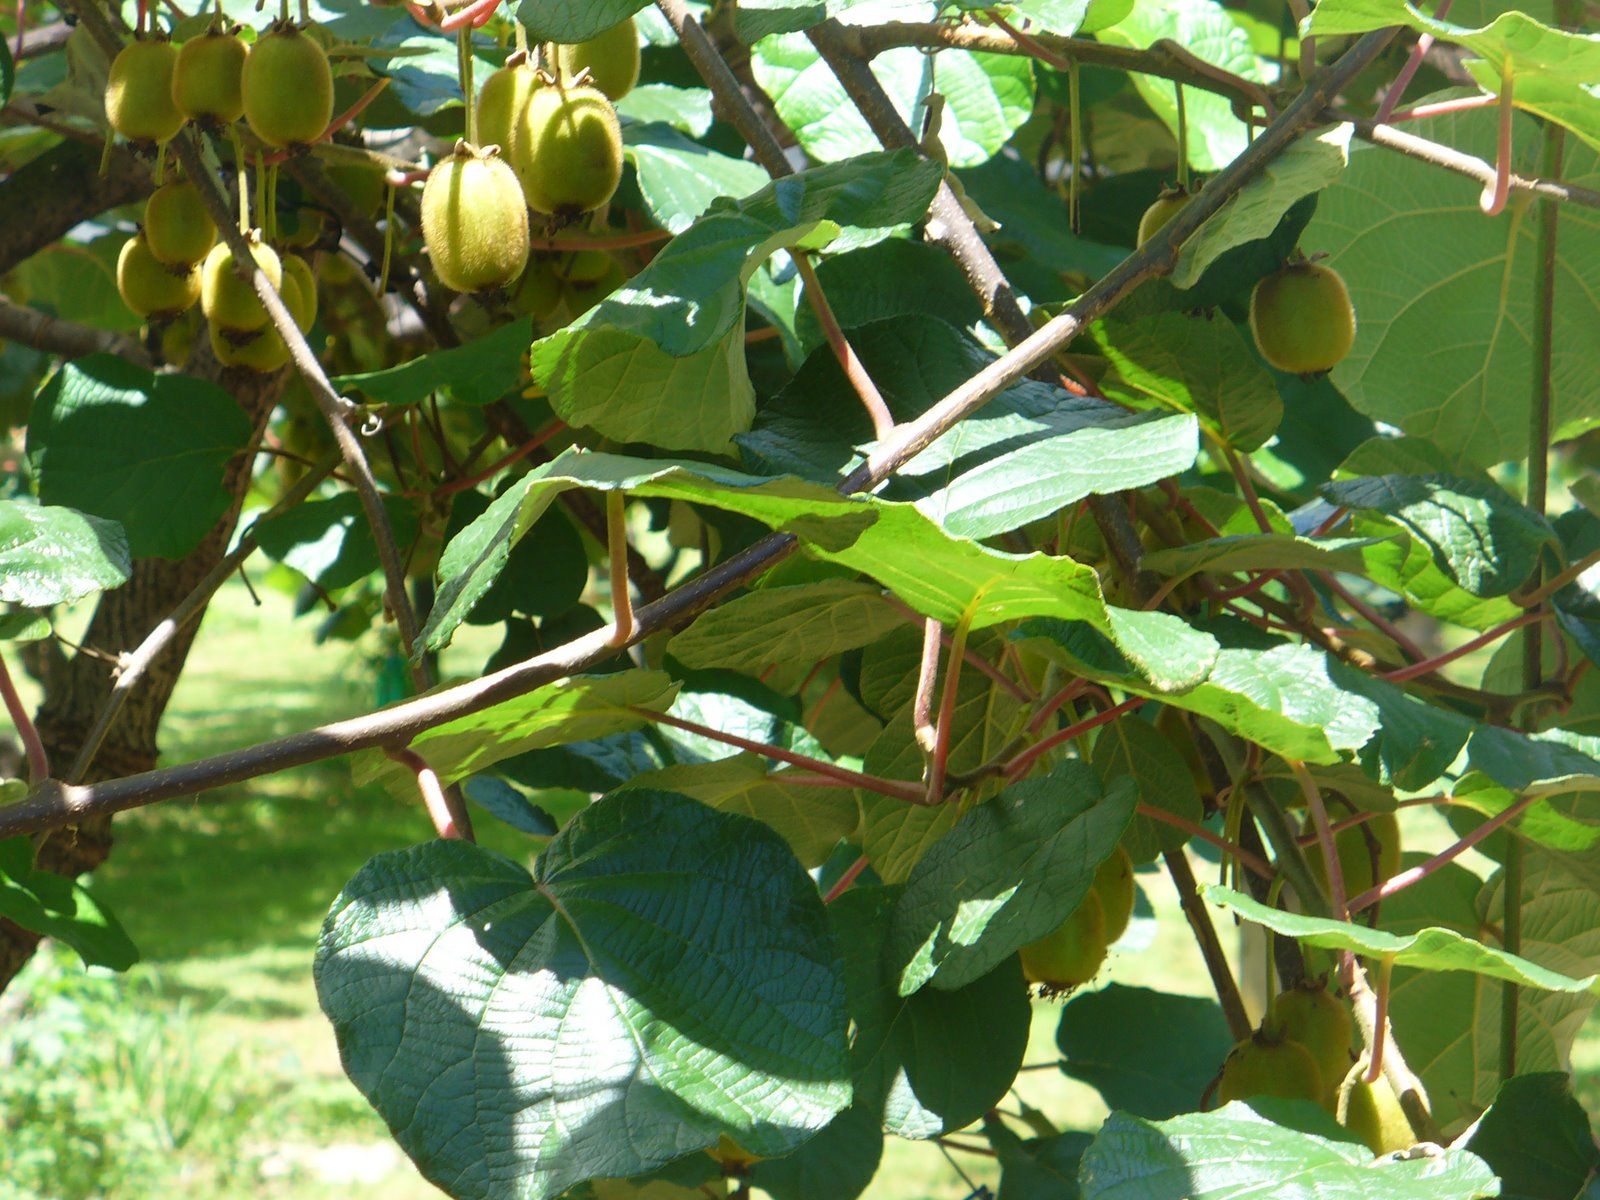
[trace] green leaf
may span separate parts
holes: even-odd
[[[732,599],[703,614],[668,643],[668,653],[691,668],[720,667],[757,675],[771,665],[818,661],[874,642],[889,631],[905,625],[905,618],[891,606],[876,587],[852,580],[827,580],[818,583],[758,590]]]
[[[1062,1011],[1056,1037],[1064,1073],[1097,1089],[1109,1107],[1143,1118],[1161,1120],[1196,1109],[1234,1042],[1220,1007],[1210,998],[1176,995],[1113,983],[1104,989],[1075,996]]]
[[[1372,957],[1391,957],[1396,965],[1439,971],[1463,971],[1551,992],[1589,992],[1600,996],[1600,973],[1574,979],[1504,951],[1492,948],[1448,929],[1431,927],[1405,937],[1360,925],[1290,913],[1268,907],[1234,890],[1202,883],[1199,890],[1209,900],[1247,919],[1308,945],[1345,950]]]
[[[1097,868],[1114,850],[1133,813],[1137,792],[1121,779],[1103,791],[1098,777],[1085,763],[1067,760],[1048,773],[1012,785],[995,798],[972,809],[919,860],[900,896],[883,950],[888,964],[899,971],[898,994],[907,996],[930,983],[942,990],[961,988],[988,973],[1023,946],[1055,930],[1080,905],[1092,885]]]
[[[1097,34],[1101,41],[1145,50],[1161,38],[1170,38],[1199,58],[1252,81],[1265,82],[1246,33],[1222,7],[1204,0],[1171,0],[1158,4],[1135,4],[1129,17]],[[1228,99],[1191,88],[1184,91],[1190,165],[1200,172],[1216,172],[1230,163],[1248,144],[1246,127],[1233,113]],[[1136,74],[1132,81],[1149,108],[1177,135],[1177,104],[1174,84],[1167,80]]]
[[[1461,587],[1437,564],[1432,548],[1395,521],[1369,513],[1355,513],[1351,521],[1352,532],[1377,539],[1363,550],[1366,575],[1374,582],[1404,597],[1408,604],[1436,620],[1484,631],[1518,616],[1523,610],[1504,597],[1478,598]]]
[[[628,791],[603,799],[578,815],[539,857],[534,870],[463,841],[438,842],[377,856],[345,887],[324,924],[314,969],[319,1001],[335,1028],[344,1066],[426,1177],[462,1200],[518,1195],[543,1200],[589,1178],[632,1176],[715,1143],[724,1132],[755,1155],[785,1154],[817,1132],[850,1102],[844,992],[838,958],[815,888],[778,837],[755,823],[668,793]]]
[[[978,1119],[1001,1098],[1014,1081],[1027,1044],[1031,1010],[1021,972],[1014,959],[965,987],[952,991],[925,989],[905,998],[898,994],[898,972],[887,964],[881,952],[899,889],[857,886],[830,904],[829,913],[845,962],[845,976],[855,1034],[851,1048],[851,1067],[856,1089],[856,1103],[880,1113],[884,1131],[901,1137],[923,1139],[958,1129]]]
[[[750,45],[769,35],[800,31],[820,23],[841,6],[840,0],[741,0],[735,11],[735,28],[740,41]]]
[[[1202,803],[1193,777],[1179,750],[1155,726],[1132,713],[1103,728],[1095,738],[1091,762],[1103,781],[1110,782],[1122,778],[1130,779],[1137,788],[1137,800],[1197,824],[1203,819]],[[1190,838],[1184,830],[1136,813],[1121,842],[1134,862],[1150,862],[1162,852],[1180,849]]]
[[[1471,768],[1483,773],[1511,792],[1547,794],[1600,789],[1600,738],[1558,729],[1534,734],[1488,725],[1474,727],[1468,746],[1468,762]]]
[[[86,966],[102,966],[123,972],[139,960],[140,954],[114,915],[80,884],[52,872],[33,868],[33,848],[26,837],[0,842],[0,916],[31,932],[56,939],[76,951]]]
[[[1356,344],[1331,377],[1356,410],[1433,442],[1452,459],[1486,466],[1526,456],[1535,296],[1539,267],[1534,199],[1521,192],[1500,216],[1489,218],[1479,208],[1479,184],[1383,148],[1357,148],[1343,177],[1319,195],[1317,212],[1302,241],[1307,252],[1326,252],[1350,290],[1358,321]],[[1600,342],[1588,335],[1600,322],[1600,225],[1575,219],[1563,227],[1552,332],[1552,376],[1566,382],[1553,397],[1553,437],[1572,437],[1600,415]],[[1497,124],[1494,112],[1471,111],[1406,123],[1409,132],[1492,162],[1496,158]],[[1514,123],[1512,169],[1523,176],[1539,176],[1542,139],[1535,121],[1519,115]],[[1600,158],[1591,147],[1568,143],[1561,177],[1576,186],[1600,188]]]
[[[94,591],[116,588],[128,580],[132,561],[122,528],[117,522],[91,516],[71,508],[0,499],[0,601],[36,609],[74,601]]]
[[[526,27],[530,42],[551,41],[565,43],[573,43],[589,39],[624,20],[648,5],[648,0],[521,0],[516,9],[517,20]]]
[[[878,149],[879,141],[834,74],[803,34],[787,34],[764,39],[752,48],[751,68],[758,84],[772,98],[780,120],[793,131],[806,152],[817,161],[832,162]],[[937,88],[946,97],[939,137],[951,167],[977,166],[997,153],[1030,117],[1034,106],[1033,66],[1025,57],[971,53],[961,49],[940,52]],[[915,47],[898,47],[873,57],[870,68],[901,116],[914,128],[921,128],[921,104],[929,86],[926,56]]]
[[[434,351],[383,370],[335,377],[332,382],[341,392],[360,391],[373,403],[400,406],[414,404],[443,391],[465,404],[483,405],[496,401],[518,386],[522,368],[520,360],[527,349],[531,333],[531,318],[520,317],[484,336],[460,346]]]
[[[467,619],[475,625],[492,624],[511,619],[514,613],[551,618],[571,610],[580,601],[589,579],[588,553],[580,534],[563,512],[552,512],[512,548],[494,582],[473,605]],[[486,512],[491,502],[480,492],[468,491],[455,496],[446,530],[446,542]]]
[[[0,39],[0,105],[7,103],[11,95],[15,77],[15,63],[9,46],[4,39]]]
[[[624,131],[626,142],[634,126],[659,122],[693,138],[704,137],[710,130],[713,120],[711,91],[703,88],[674,86],[662,83],[645,83],[635,87],[614,104],[619,115],[631,123]],[[742,195],[755,188],[747,188],[732,194]],[[765,174],[755,186],[765,181]]]
[[[997,1155],[1001,1168],[1000,1200],[1012,1200],[1019,1196],[1029,1200],[1079,1200],[1078,1172],[1082,1156],[1092,1141],[1090,1134],[1074,1131],[1024,1141],[996,1118],[986,1118],[984,1131]]]
[[[133,557],[182,558],[196,547],[228,509],[232,498],[222,479],[227,462],[246,448],[252,432],[248,421],[228,393],[212,383],[182,374],[155,374],[106,354],[69,361],[43,387],[35,404],[28,435],[28,453],[42,503],[65,505],[122,524]]]
[[[1330,663],[1330,679],[1353,694],[1363,696],[1378,707],[1378,722],[1374,738],[1361,748],[1361,762],[1369,776],[1388,786],[1415,791],[1427,787],[1449,770],[1474,730],[1474,722],[1462,714],[1432,705],[1395,685],[1342,662]]]
[[[1271,235],[1284,215],[1303,197],[1315,194],[1337,181],[1347,165],[1353,126],[1345,123],[1316,134],[1303,135],[1295,141],[1246,184],[1182,244],[1171,282],[1180,290],[1193,287],[1213,262],[1227,250]]]
[[[914,315],[938,317],[941,332],[953,326],[966,331],[983,319],[982,305],[949,255],[935,246],[908,238],[895,237],[843,254],[829,254],[816,266],[817,277],[840,328],[848,332],[893,318]],[[799,304],[795,318],[796,331],[808,355],[828,344],[810,301]],[[903,380],[869,369],[881,386],[903,391]],[[948,392],[958,381],[950,381],[930,402]],[[952,331],[944,336],[956,336],[958,346],[969,342]]]
[[[359,497],[350,491],[325,500],[310,500],[256,526],[257,538],[264,553],[298,572],[327,592],[353,585],[381,567],[377,546]],[[384,508],[399,546],[411,544],[417,533],[416,506],[397,497],[384,497]]]
[[[1310,33],[1354,33],[1401,24],[1464,47],[1477,56],[1464,65],[1486,92],[1499,94],[1508,71],[1513,77],[1512,95],[1515,106],[1567,127],[1591,145],[1600,148],[1600,97],[1593,85],[1600,76],[1600,38],[1552,28],[1519,11],[1502,12],[1489,26],[1475,29],[1428,17],[1403,0],[1336,0],[1318,5],[1309,22]]]
[[[1321,494],[1332,503],[1345,507],[1380,512],[1396,521],[1430,552],[1436,565],[1457,585],[1473,597],[1505,596],[1529,579],[1544,547],[1557,541],[1548,520],[1517,502],[1497,485],[1457,477],[1434,475],[1384,475],[1336,481],[1323,486]]]
[[[0,614],[0,640],[23,642],[37,641],[51,636],[52,629],[49,620],[45,617],[33,612],[23,610]],[[0,578],[4,578],[3,557],[0,557]],[[0,526],[5,518],[0,514]]]
[[[54,316],[115,332],[136,333],[141,323],[123,301],[116,285],[116,264],[128,237],[119,230],[81,242],[68,236],[45,247],[7,273],[8,285],[27,290],[33,307],[46,310]],[[95,93],[97,110],[105,89],[103,81]],[[49,103],[49,96],[39,97],[41,104]],[[93,120],[101,119],[98,110]],[[97,46],[90,52],[100,54]]]
[[[645,125],[628,125],[624,132],[624,156],[635,168],[641,195],[652,219],[676,235],[689,228],[719,197],[743,197],[760,189],[770,179],[766,172],[753,162],[721,154],[689,139],[673,128],[656,123]],[[637,106],[637,90],[624,97],[624,106],[631,100]],[[705,105],[709,119],[709,94]]]
[[[1574,1095],[1571,1077],[1563,1071],[1520,1075],[1506,1080],[1490,1109],[1484,1115],[1465,1148],[1482,1158],[1502,1181],[1501,1200],[1565,1200],[1588,1195],[1594,1178],[1600,1171],[1600,1150],[1596,1147],[1588,1115]]]
[[[874,228],[904,223],[923,215],[942,177],[938,166],[907,150],[864,155],[787,177],[738,202],[714,201],[709,211],[664,248],[629,284],[567,327],[534,343],[531,354],[532,373],[546,389],[552,406],[566,422],[621,441],[644,441],[669,449],[723,452],[734,434],[747,429],[754,412],[754,392],[747,373],[743,343],[746,283],[765,258],[777,249],[798,244],[824,223]]]
[[[752,1185],[776,1200],[812,1200],[824,1196],[834,1200],[853,1200],[871,1185],[882,1156],[884,1139],[879,1116],[858,1102],[838,1115],[824,1130],[794,1152],[781,1158],[761,1160],[749,1168]]]
[[[1165,576],[1182,578],[1198,572],[1229,573],[1248,571],[1295,569],[1341,571],[1359,573],[1363,564],[1362,550],[1375,540],[1362,538],[1316,538],[1274,533],[1254,533],[1206,539],[1186,545],[1147,553],[1140,561],[1141,568]]]
[[[1102,383],[1108,398],[1140,407],[1155,405],[1197,414],[1215,434],[1241,452],[1256,449],[1269,439],[1283,417],[1282,403],[1272,378],[1251,353],[1238,329],[1230,321],[1166,312],[1131,321],[1109,320],[1097,322],[1090,331],[1113,370]]]
[[[762,822],[783,837],[800,863],[810,870],[822,865],[840,842],[854,832],[860,818],[854,790],[847,786],[824,788],[789,783],[785,776],[811,772],[794,770],[768,771],[767,761],[754,753],[742,753],[713,762],[677,764],[635,776],[623,786],[671,791],[688,796],[716,810],[737,813]]]
[[[1369,1150],[1358,1142],[1336,1141],[1277,1125],[1243,1103],[1235,1102],[1209,1113],[1194,1113],[1157,1123],[1113,1112],[1084,1156],[1080,1174],[1083,1200],[1240,1200],[1267,1195],[1277,1200],[1467,1200],[1497,1195],[1499,1186],[1490,1169],[1474,1155],[1458,1150],[1442,1150],[1436,1155],[1374,1160]]]
[[[642,727],[649,719],[632,710],[666,711],[678,688],[663,672],[630,670],[611,674],[569,677],[512,699],[434,727],[416,736],[409,745],[448,784],[525,751],[566,743],[583,741]],[[376,782],[398,790],[413,778],[410,769],[375,749],[359,752],[352,761],[352,775],[358,784]]]

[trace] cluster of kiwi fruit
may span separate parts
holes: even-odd
[[[1320,981],[1310,981],[1276,995],[1270,1016],[1252,1036],[1234,1045],[1223,1064],[1217,1083],[1217,1097],[1223,1103],[1263,1096],[1319,1103],[1377,1155],[1405,1149],[1414,1143],[1413,1133],[1391,1085],[1383,1077],[1367,1082],[1368,1060],[1352,1060],[1353,1022],[1347,1005]]]
[[[1047,996],[1064,994],[1092,979],[1104,963],[1109,947],[1122,937],[1130,921],[1136,896],[1132,861],[1120,845],[1099,866],[1085,898],[1057,929],[1020,949],[1020,958],[1025,978]]]
[[[640,64],[639,39],[631,17],[587,42],[549,47],[545,67],[534,66],[525,50],[516,52],[483,83],[475,104],[477,145],[465,140],[430,172],[420,201],[424,239],[436,274],[445,285],[461,293],[512,293],[520,309],[546,315],[564,300],[581,305],[585,286],[591,291],[611,273],[610,264],[572,254],[530,260],[530,219],[555,229],[604,207],[615,193],[623,173],[621,127],[613,104],[637,83]]]
[[[1354,309],[1344,280],[1331,266],[1298,256],[1260,279],[1251,292],[1248,321],[1260,356],[1279,371],[1310,377],[1328,372],[1346,357],[1354,344],[1356,325]],[[1142,215],[1137,232],[1137,246],[1143,246],[1183,210],[1193,196],[1186,188],[1165,189]]]

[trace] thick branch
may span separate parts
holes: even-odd
[[[37,252],[61,240],[71,229],[111,208],[145,198],[154,189],[148,167],[124,147],[113,148],[104,176],[100,174],[101,145],[67,140],[10,173],[0,185],[0,275],[8,271]]]
[[[1464,176],[1486,186],[1492,186],[1496,180],[1495,165],[1477,157],[1390,126],[1362,120],[1354,123],[1355,133],[1365,140]],[[1557,180],[1533,178],[1512,174],[1509,179],[1510,189],[1593,208],[1600,208],[1600,192]]]
[[[122,335],[55,317],[27,306],[15,304],[0,295],[0,338],[10,339],[38,350],[71,359],[99,353],[107,353],[147,368],[155,365],[150,356],[136,340]]]

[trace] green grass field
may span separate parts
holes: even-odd
[[[15,989],[0,998],[0,1132],[0,1200],[43,1200],[259,1197],[275,1200],[407,1200],[441,1194],[421,1180],[340,1069],[331,1030],[317,1009],[310,973],[315,937],[330,900],[370,855],[432,836],[418,806],[351,783],[345,762],[339,760],[121,816],[114,855],[92,886],[120,917],[143,952],[143,961],[124,976],[84,972],[69,953],[42,954]],[[291,622],[287,601],[269,591],[257,609],[241,587],[229,586],[210,613],[163,730],[163,760],[182,761],[360,711],[373,697],[373,669],[353,647],[312,645],[312,617]],[[1140,876],[1161,920],[1155,944],[1142,953],[1114,955],[1107,979],[1204,995],[1206,980],[1162,876]],[[933,1145],[892,1141],[869,1198],[959,1200],[970,1186]],[[1098,1094],[1050,1069],[1024,1072],[1019,1094],[1065,1127],[1093,1128],[1105,1112]],[[1052,1061],[1059,1005],[1036,1004],[1030,1064]],[[1600,1037],[1592,1023],[1576,1054],[1586,1093],[1596,1090]],[[529,841],[484,817],[479,835],[507,854],[527,855]],[[972,1182],[993,1186],[998,1174],[982,1156],[956,1155]]]

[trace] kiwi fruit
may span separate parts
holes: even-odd
[[[1135,887],[1132,862],[1126,851],[1118,844],[1111,856],[1102,862],[1096,872],[1092,887],[1101,900],[1105,919],[1105,937],[1108,945],[1114,944],[1125,933],[1131,917],[1135,900]]]
[[[119,254],[117,269],[117,287],[124,302],[136,315],[146,319],[161,319],[176,316],[190,307],[201,297],[200,274],[192,264],[174,269],[161,262],[151,253],[144,232],[140,231],[125,244]]]
[[[514,161],[516,143],[526,133],[528,108],[531,97],[543,84],[539,72],[524,60],[511,63],[495,71],[485,80],[478,93],[476,105],[478,141],[484,147],[495,145],[501,148],[502,157],[509,163]]]
[[[228,367],[240,367],[262,373],[270,373],[286,365],[289,359],[289,351],[278,332],[270,327],[246,333],[235,333],[210,325],[208,333],[211,347],[219,362]]]
[[[1407,1149],[1415,1143],[1416,1137],[1392,1086],[1382,1074],[1372,1083],[1364,1082],[1370,1061],[1364,1057],[1349,1069],[1338,1089],[1335,1111],[1339,1123],[1362,1140],[1375,1155],[1383,1155]]]
[[[208,255],[201,269],[201,305],[209,323],[223,330],[240,333],[261,329],[269,323],[268,315],[252,284],[236,276],[234,254],[225,242],[219,242]],[[280,258],[272,248],[261,243],[258,234],[252,236],[251,255],[274,289],[282,292],[283,270]]]
[[[584,314],[628,281],[628,276],[620,265],[612,261],[603,275],[596,280],[567,282],[564,286],[564,295],[569,313],[574,319]]]
[[[176,266],[190,266],[203,260],[215,243],[217,230],[197,188],[188,181],[166,183],[155,191],[146,202],[144,229],[150,252],[161,262]]]
[[[243,67],[242,86],[244,114],[251,129],[264,143],[281,148],[305,145],[319,140],[332,120],[333,82],[328,57],[320,44],[297,26],[280,22],[273,25],[252,47]]]
[[[243,114],[242,75],[248,52],[242,40],[214,23],[207,32],[184,43],[178,52],[171,81],[172,101],[184,117],[215,129],[238,120]]]
[[[110,66],[104,101],[108,121],[117,134],[136,144],[154,145],[166,142],[182,128],[185,118],[172,99],[172,83],[178,51],[163,37],[145,37],[129,42],[115,57]]]
[[[1143,213],[1138,228],[1136,245],[1142,247],[1189,203],[1191,196],[1185,189],[1170,189],[1163,192]]]
[[[594,249],[582,249],[561,253],[551,264],[552,272],[566,284],[591,284],[602,280],[613,270],[614,262],[605,251]]]
[[[641,51],[634,19],[630,17],[585,42],[559,46],[557,50],[557,65],[564,81],[575,81],[585,69],[589,72],[588,82],[615,103],[633,89],[640,77]]]
[[[284,254],[281,258],[284,280],[281,294],[287,307],[297,326],[303,334],[309,332],[316,319],[318,308],[318,297],[316,277],[310,265],[305,258],[295,254]]]
[[[436,274],[447,287],[466,294],[505,288],[522,274],[529,254],[528,216],[516,175],[493,149],[484,151],[460,141],[453,155],[434,166],[425,184],[420,206],[424,240]]]
[[[554,273],[549,257],[541,255],[531,256],[511,295],[511,306],[519,313],[541,320],[550,317],[560,305],[564,294],[562,280]]]
[[[551,86],[535,89],[528,103],[525,136],[518,138],[512,149],[512,162],[530,208],[540,213],[569,219],[607,204],[620,183],[623,165],[621,131],[615,110],[605,95],[596,88]]]
[[[1333,1088],[1346,1076],[1351,1060],[1352,1018],[1347,1006],[1318,982],[1285,990],[1276,995],[1273,1007],[1273,1019],[1287,1038],[1305,1047],[1317,1064],[1321,1078]],[[1324,1099],[1331,1104],[1332,1094]]]
[[[1248,319],[1258,349],[1264,359],[1279,370],[1304,376],[1324,373],[1342,361],[1354,344],[1357,319],[1343,278],[1329,266],[1308,261],[1294,262],[1259,280],[1252,291]]]
[[[1091,889],[1080,904],[1055,931],[1021,949],[1021,963],[1025,977],[1031,982],[1042,984],[1047,992],[1068,990],[1091,980],[1105,960],[1107,948],[1105,916],[1099,895]]]
[[[328,180],[346,196],[355,212],[365,217],[375,217],[384,203],[387,186],[384,169],[349,163],[340,163],[326,167]]]
[[[1322,1102],[1325,1091],[1316,1063],[1305,1047],[1291,1039],[1277,1035],[1264,1029],[1236,1044],[1224,1062],[1218,1085],[1218,1098],[1223,1103],[1263,1096]]]

